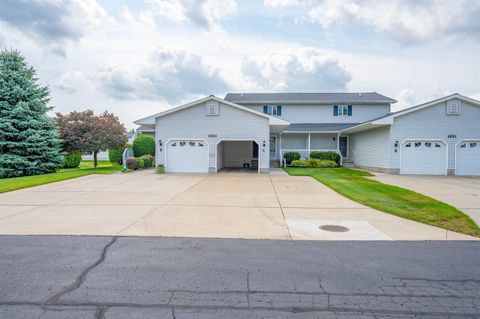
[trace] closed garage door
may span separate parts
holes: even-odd
[[[474,140],[470,141],[464,141],[460,142],[457,146],[456,152],[456,175],[480,175],[480,140]]]
[[[414,174],[437,175],[446,175],[447,169],[447,146],[443,141],[413,140],[402,143],[401,155],[400,174]]]
[[[203,173],[208,172],[208,146],[204,141],[192,140],[173,140],[168,143],[166,155],[167,156],[166,167],[166,172],[180,172]]]

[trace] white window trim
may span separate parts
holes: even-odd
[[[338,105],[338,116],[348,116],[348,105]],[[343,112],[344,110],[345,112],[345,113]]]
[[[266,114],[268,115],[277,116],[278,110],[278,106],[280,105],[266,105],[267,107],[267,112]]]

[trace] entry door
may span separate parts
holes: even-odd
[[[270,136],[270,159],[276,159],[276,136]]]
[[[204,141],[188,140],[173,140],[167,146],[167,151],[166,172],[179,172],[202,173],[208,172],[208,146]]]
[[[341,153],[343,157],[344,158],[348,158],[348,137],[340,137],[339,142],[339,148]]]

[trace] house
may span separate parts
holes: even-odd
[[[157,164],[164,164],[167,172],[217,172],[224,168],[237,168],[246,167],[258,169],[258,173],[267,173],[270,167],[278,165],[285,152],[295,151],[307,158],[312,151],[333,151],[341,154],[343,164],[389,173],[412,174],[435,174],[480,175],[480,101],[456,94],[393,113],[391,107],[395,100],[374,92],[358,93],[228,93],[224,99],[211,96],[135,121],[139,126],[138,132],[153,136],[157,142],[156,158]]]

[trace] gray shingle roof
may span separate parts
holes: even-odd
[[[224,99],[231,102],[238,103],[283,103],[288,102],[305,103],[309,102],[326,103],[396,103],[394,99],[387,97],[375,92],[362,92],[358,93],[227,93]]]
[[[283,132],[337,132],[344,129],[355,126],[361,123],[293,123],[288,126]]]

